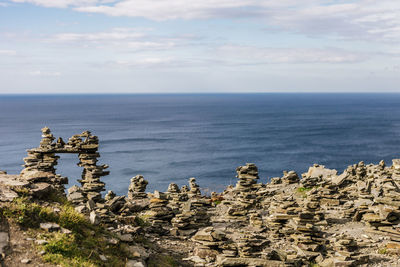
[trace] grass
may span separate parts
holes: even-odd
[[[152,225],[146,220],[146,218],[144,216],[140,217],[141,216],[136,216],[134,220],[136,225],[138,226],[145,227]]]
[[[384,255],[388,253],[387,248],[379,248],[378,250],[378,254]]]
[[[128,253],[123,244],[110,244],[107,240],[115,237],[101,226],[92,225],[83,215],[75,211],[72,205],[65,201],[61,203],[53,202],[51,206],[57,206],[60,212],[54,212],[52,208],[42,206],[37,203],[31,201],[27,198],[18,198],[10,204],[0,208],[1,214],[2,215],[20,225],[22,229],[29,229],[29,233],[36,238],[44,239],[49,242],[44,245],[38,245],[36,249],[46,251],[42,257],[44,261],[63,266],[80,266],[84,267],[101,266],[125,266],[125,262],[128,255]],[[47,233],[39,228],[41,222],[53,222],[71,231],[69,234],[65,234],[57,232],[53,233]],[[100,258],[100,254],[107,257],[107,261],[103,262]]]
[[[157,255],[152,255],[149,260],[147,264],[148,267],[161,267],[159,266],[166,267],[178,267],[179,265],[179,264],[172,256],[159,254]]]
[[[302,196],[300,197],[306,198],[307,196],[307,192],[313,189],[313,188],[317,188],[315,187],[308,188],[306,187],[299,187],[296,189],[297,193],[298,193]]]

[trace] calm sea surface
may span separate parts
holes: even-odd
[[[201,187],[221,191],[225,186],[236,182],[235,168],[248,162],[256,163],[260,170],[261,181],[266,182],[270,177],[281,176],[283,170],[293,170],[303,174],[314,162],[342,171],[346,166],[362,160],[368,163],[377,163],[381,158],[391,164],[391,158],[400,158],[400,94],[217,94],[213,95],[138,95],[42,96],[0,96],[0,169],[19,174],[27,149],[38,146],[41,138],[40,128],[49,126],[56,137],[62,136],[65,141],[71,136],[87,129],[100,138],[101,163],[109,164],[111,174],[103,178],[108,189],[125,195],[131,177],[141,173],[149,182],[148,190],[166,190],[169,183],[186,184],[189,177],[196,177]],[[77,155],[61,155],[57,173],[70,177],[70,184],[76,184],[82,170],[77,165]]]

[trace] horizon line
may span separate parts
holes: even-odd
[[[324,92],[320,91],[316,92],[311,92],[307,91],[299,92],[292,91],[286,92],[280,92],[274,91],[272,92],[144,92],[124,93],[120,92],[120,93],[103,92],[99,93],[94,93],[90,92],[86,93],[75,92],[73,93],[42,93],[0,93],[0,96],[62,96],[75,95],[73,96],[80,95],[84,96],[87,95],[117,95],[115,96],[122,95],[226,95],[255,94],[253,95],[262,94],[400,94],[400,92],[385,91],[381,92],[371,91],[373,92],[364,92],[366,91],[360,92],[359,91],[341,92],[332,91]]]

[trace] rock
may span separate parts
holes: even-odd
[[[39,245],[43,245],[48,244],[48,241],[46,240],[39,239],[41,240],[36,240],[35,243]]]
[[[95,225],[98,225],[100,222],[100,218],[96,212],[94,211],[93,210],[90,214],[90,222]]]
[[[145,267],[145,266],[141,261],[129,260],[128,260],[125,266],[126,267]]]
[[[107,257],[101,254],[99,256],[100,260],[103,260],[101,261],[106,262],[108,260]]]
[[[333,169],[328,169],[324,167],[326,166],[315,164],[314,165],[314,166],[309,168],[308,172],[306,174],[305,178],[318,177],[322,177],[323,179],[327,179],[333,177],[334,177],[337,175],[337,171]]]
[[[128,198],[129,200],[133,200],[147,197],[147,195],[145,192],[148,182],[146,181],[142,175],[137,175],[131,179],[131,182],[128,191]]]
[[[128,250],[131,256],[137,258],[141,258],[145,260],[149,258],[150,255],[149,252],[147,252],[145,248],[144,248],[140,246],[136,245],[134,246],[130,246],[129,245]]]
[[[126,242],[133,242],[134,240],[131,234],[124,234],[119,237],[121,241]]]
[[[257,258],[237,258],[221,257],[217,257],[217,262],[218,266],[251,266],[280,267],[284,267],[286,266],[284,262],[280,261],[269,260]]]
[[[22,259],[21,262],[23,264],[29,264],[31,261],[31,259]]]
[[[3,202],[10,202],[17,198],[18,196],[18,194],[14,191],[6,187],[0,187],[0,201]]]
[[[59,225],[55,223],[48,222],[46,223],[40,223],[40,228],[49,232],[52,232],[60,230],[60,226]]]

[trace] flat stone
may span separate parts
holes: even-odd
[[[60,227],[59,225],[55,223],[48,222],[46,223],[40,223],[40,228],[49,232],[57,231],[61,228]]]
[[[22,258],[21,263],[26,264],[28,264],[32,261],[29,259],[23,259]]]
[[[39,245],[43,245],[48,244],[48,241],[46,240],[40,239],[42,240],[36,240],[35,243]]]
[[[258,258],[229,258],[231,257],[224,258],[217,256],[217,260],[218,266],[253,266],[274,267],[284,267],[286,266],[284,262],[280,261],[262,259]]]
[[[128,260],[125,266],[126,267],[145,267],[145,266],[142,262],[133,260]]]
[[[10,202],[14,200],[14,199],[18,197],[18,194],[10,189],[5,187],[1,187],[0,190],[0,201],[5,202]]]

